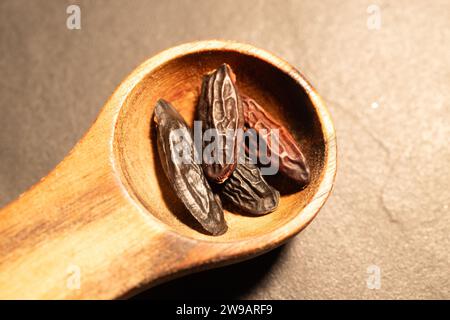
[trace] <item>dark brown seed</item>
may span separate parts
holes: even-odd
[[[236,167],[239,143],[240,143],[238,129],[242,129],[244,121],[241,101],[235,83],[235,76],[231,69],[228,65],[224,64],[213,72],[204,77],[198,105],[198,120],[202,121],[203,132],[209,129],[213,129],[222,142],[222,148],[213,148],[211,153],[204,152],[203,159],[203,168],[206,175],[209,179],[217,183],[223,183],[230,175]],[[203,151],[212,142],[203,140]],[[215,139],[211,139],[213,144]]]
[[[245,212],[255,215],[263,215],[273,211],[277,208],[279,201],[279,192],[268,184],[264,179],[259,169],[256,165],[252,164],[247,161],[246,163],[239,163],[228,180],[223,184],[222,195],[224,199],[230,202],[238,208]]]
[[[207,231],[214,235],[219,235],[224,233],[227,229],[221,204],[216,199],[203,173],[201,166],[194,161],[194,145],[191,131],[182,117],[168,102],[161,99],[157,102],[154,113],[157,130],[157,141],[158,151],[163,169],[170,183],[178,196],[190,212]]]
[[[242,102],[244,114],[245,124],[247,127],[252,128],[257,132],[260,139],[266,139],[264,135],[258,133],[263,129],[267,130],[269,132],[274,129],[278,129],[279,134],[278,145],[278,151],[271,149],[271,141],[263,141],[267,146],[268,152],[272,156],[271,159],[278,159],[279,171],[292,179],[302,186],[306,186],[310,180],[310,170],[305,158],[300,148],[295,139],[284,126],[283,126],[275,120],[254,100],[246,96],[242,96]],[[254,147],[253,151],[258,153],[259,148]]]

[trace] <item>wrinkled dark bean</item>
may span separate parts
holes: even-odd
[[[201,93],[198,105],[198,120],[202,121],[203,131],[210,129],[214,129],[223,144],[222,148],[215,148],[209,158],[215,159],[218,161],[212,161],[208,160],[203,157],[203,168],[206,175],[209,179],[217,183],[223,183],[230,175],[236,167],[239,143],[238,129],[242,129],[244,121],[241,101],[235,83],[235,76],[228,65],[224,64],[213,72],[205,76],[203,80]],[[203,149],[205,149],[210,142],[203,141]],[[229,134],[228,145],[226,138]]]
[[[191,131],[182,117],[168,102],[161,99],[157,102],[154,113],[157,128],[157,141],[158,151],[164,172],[177,195],[181,200],[189,211],[207,231],[214,235],[219,235],[224,233],[227,229],[221,204],[216,199],[203,173],[201,166],[194,162],[194,145]],[[183,161],[176,161],[176,159],[180,160],[181,156]]]
[[[279,192],[268,184],[264,179],[259,169],[256,165],[247,162],[244,164],[239,163],[228,180],[223,184],[222,195],[224,199],[230,202],[242,211],[255,215],[263,215],[273,211],[277,208],[279,201]]]
[[[254,100],[246,96],[242,96],[242,101],[245,123],[248,128],[253,128],[257,132],[261,140],[266,138],[258,133],[263,129],[270,133],[270,130],[279,129],[278,151],[271,149],[271,141],[265,141],[270,155],[276,155],[271,159],[278,159],[279,172],[291,178],[302,186],[306,186],[310,180],[310,170],[305,158],[298,144],[295,139],[286,128],[275,120]],[[259,149],[256,146],[252,146],[253,150],[258,153]],[[257,154],[258,158],[261,155]]]

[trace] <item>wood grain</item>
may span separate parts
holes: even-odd
[[[236,262],[262,253],[279,245],[300,231],[313,219],[331,191],[336,169],[336,148],[333,124],[321,99],[300,73],[287,63],[262,50],[247,45],[223,41],[206,41],[182,45],[163,52],[143,63],[125,79],[105,105],[96,122],[70,153],[47,177],[0,211],[0,298],[84,299],[95,298],[105,299],[125,296],[174,277],[199,270]],[[312,183],[304,190],[292,190],[287,180],[277,178],[273,181],[282,192],[279,210],[266,216],[254,218],[225,212],[230,231],[219,237],[212,237],[202,233],[189,218],[186,211],[173,195],[158,162],[150,119],[156,99],[161,97],[171,101],[187,121],[191,122],[203,74],[224,62],[229,64],[236,73],[238,85],[245,94],[264,102],[264,106],[291,130],[301,144],[312,169]],[[73,268],[80,271],[80,289],[70,286]]]

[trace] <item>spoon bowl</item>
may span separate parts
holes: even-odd
[[[332,188],[336,169],[336,148],[333,124],[321,98],[300,73],[286,62],[267,52],[248,45],[225,41],[204,41],[181,45],[167,50],[145,62],[131,73],[116,90],[89,131],[57,168],[38,184],[0,212],[0,233],[3,239],[0,254],[0,296],[10,297],[55,298],[113,298],[127,296],[166,280],[188,273],[244,260],[275,248],[299,232],[310,223],[324,203]],[[155,132],[151,119],[156,101],[160,98],[170,101],[188,123],[192,123],[203,75],[224,63],[229,64],[235,73],[240,93],[251,97],[288,128],[300,144],[311,169],[311,183],[304,189],[298,189],[288,177],[276,176],[267,178],[281,193],[279,208],[268,215],[253,217],[225,210],[228,231],[220,236],[212,236],[205,233],[176,197],[163,172],[156,149]],[[67,266],[73,266],[84,275],[81,287],[73,291],[67,288]],[[31,269],[22,268],[26,263],[42,276],[41,282],[32,287],[23,283]]]
[[[327,139],[318,110],[308,92],[313,93],[311,87],[303,87],[302,83],[293,76],[302,77],[291,67],[286,70],[286,65],[266,58],[253,48],[237,47],[228,43],[228,49],[222,45],[212,46],[212,42],[208,42],[203,48],[200,43],[192,50],[183,50],[182,54],[169,55],[166,51],[166,59],[160,61],[160,65],[149,73],[131,90],[120,111],[117,123],[114,147],[121,177],[130,195],[151,215],[174,231],[182,235],[208,241],[230,242],[239,241],[268,234],[285,225],[299,214],[313,198],[319,189],[326,163],[327,153],[325,139]],[[193,121],[203,75],[225,63],[229,64],[236,74],[239,91],[260,102],[266,109],[292,132],[299,142],[312,169],[312,181],[306,189],[287,192],[281,197],[279,208],[275,212],[258,218],[225,212],[229,230],[220,237],[213,237],[203,234],[182,204],[176,197],[163,173],[157,152],[154,130],[150,121],[156,101],[160,98],[171,101],[189,124]],[[293,184],[288,178],[277,177],[276,186],[280,189],[286,189]]]

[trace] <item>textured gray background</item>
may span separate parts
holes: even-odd
[[[295,239],[280,249],[248,262],[179,279],[141,294],[138,298],[173,297],[291,298],[305,299],[326,298],[450,298],[449,246],[450,220],[449,212],[450,196],[449,100],[450,94],[450,1],[376,1],[381,9],[382,26],[380,30],[368,30],[366,25],[370,1],[51,1],[2,1],[0,6],[0,206],[11,201],[55,166],[88,129],[105,101],[124,77],[141,62],[161,50],[186,41],[216,38],[237,40],[255,45],[278,54],[302,70],[328,103],[337,130],[339,155],[337,180],[333,194],[314,222]],[[66,30],[66,8],[69,3],[80,4],[82,13],[82,30]],[[366,285],[367,269],[373,263],[382,269],[382,288],[370,291]],[[378,102],[378,108],[371,108],[373,102]]]

